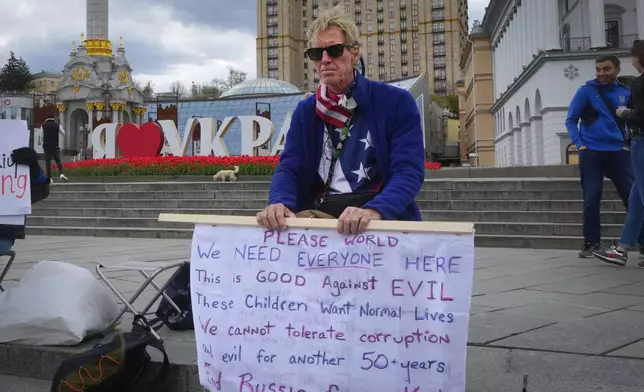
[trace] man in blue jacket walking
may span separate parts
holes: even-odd
[[[585,258],[593,257],[593,252],[600,249],[601,236],[600,231],[600,210],[604,177],[611,180],[625,205],[628,206],[628,200],[634,178],[631,162],[627,129],[623,120],[617,117],[615,108],[626,105],[630,98],[630,89],[616,79],[620,69],[620,61],[616,56],[607,55],[596,58],[596,78],[587,82],[578,89],[571,102],[566,120],[566,128],[579,153],[579,166],[583,196],[583,228],[584,242],[578,257]],[[637,238],[640,246],[644,245],[644,229]]]
[[[415,199],[424,181],[424,150],[420,115],[415,102],[410,93],[402,89],[366,79],[354,69],[360,58],[360,33],[353,20],[336,7],[320,14],[308,31],[309,47],[307,54],[320,76],[320,84],[315,95],[302,100],[295,109],[279,164],[274,174],[269,193],[269,206],[257,215],[258,224],[267,228],[282,230],[286,228],[285,219],[305,210],[318,210],[338,219],[338,233],[357,233],[365,230],[369,221],[377,219],[419,221],[421,217]]]

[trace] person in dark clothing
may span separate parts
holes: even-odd
[[[585,258],[593,258],[593,252],[601,250],[600,211],[604,176],[611,180],[625,206],[627,206],[634,179],[628,137],[628,131],[623,119],[616,116],[616,108],[625,105],[630,99],[630,89],[616,79],[620,69],[620,61],[615,55],[605,55],[596,59],[596,77],[579,88],[571,102],[565,124],[572,141],[576,145],[579,152],[579,165],[581,185],[583,193],[583,230],[584,242],[578,257]],[[642,252],[644,244],[644,230],[640,230],[637,241]]]
[[[623,227],[619,242],[606,250],[597,251],[593,253],[596,257],[605,262],[621,266],[625,265],[628,259],[628,251],[635,247],[635,243],[644,222],[644,78],[642,74],[644,70],[644,41],[635,41],[631,50],[633,67],[641,74],[632,81],[631,88],[631,98],[628,103],[628,107],[620,106],[616,109],[616,114],[627,122],[630,128],[631,140],[631,157],[633,164],[633,170],[635,179],[630,196],[626,221]],[[640,258],[638,268],[644,268],[644,259]]]
[[[11,158],[17,165],[28,165],[30,173],[31,203],[34,204],[48,197],[50,190],[50,180],[43,172],[38,162],[38,155],[34,149],[27,147],[13,150]],[[12,248],[16,239],[25,239],[25,225],[4,225],[0,224],[0,252],[8,251]]]
[[[54,118],[51,117],[46,119],[42,126],[43,134],[43,152],[44,150],[47,177],[51,179],[51,159],[53,158],[58,168],[61,180],[68,181],[68,178],[64,175],[62,162],[60,157],[59,138],[59,134],[65,135],[65,133],[61,126],[56,121]]]

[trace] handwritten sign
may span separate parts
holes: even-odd
[[[473,234],[408,233],[375,231],[356,236],[341,235],[330,229],[291,229],[280,233],[253,227],[197,224],[193,237],[191,257],[191,294],[196,334],[200,383],[211,391],[249,392],[258,391],[329,392],[413,391],[418,392],[465,392],[466,349],[473,276]]]
[[[0,216],[12,215],[13,216],[31,214],[31,202],[29,172],[28,166],[15,164],[11,158],[12,151],[18,148],[29,146],[29,133],[26,121],[22,120],[0,120],[0,158]]]

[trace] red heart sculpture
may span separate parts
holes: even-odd
[[[160,126],[153,122],[146,122],[139,127],[133,123],[127,123],[122,125],[118,131],[116,138],[116,144],[122,157],[143,157],[158,156],[164,145],[164,137]]]

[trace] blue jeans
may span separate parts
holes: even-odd
[[[634,178],[631,152],[625,150],[613,151],[596,151],[582,148],[579,152],[579,165],[583,198],[583,233],[585,241],[598,244],[601,240],[600,223],[600,211],[604,178],[610,179],[627,209],[629,208],[629,196],[633,187]],[[634,231],[638,243],[644,245],[644,230]],[[643,149],[642,139],[636,145]],[[630,146],[632,150],[637,146]],[[640,224],[640,229],[644,225]]]
[[[635,179],[632,188],[629,201],[626,220],[622,230],[620,241],[620,245],[627,249],[635,248],[636,240],[639,244],[643,243],[637,240],[644,220],[644,135],[639,135],[632,138],[631,147],[631,156],[634,175]]]
[[[14,239],[13,238],[5,237],[0,237],[0,253],[5,252],[11,249],[14,243]]]

